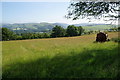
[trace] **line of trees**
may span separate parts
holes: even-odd
[[[13,40],[17,40],[32,39],[47,38],[49,38],[61,37],[65,37],[80,36],[84,31],[84,30],[81,26],[77,27],[73,25],[69,25],[67,28],[68,29],[64,29],[63,27],[56,25],[52,30],[50,33],[23,33],[17,34],[10,30],[6,28],[1,28],[0,32],[1,30],[2,32],[2,39],[0,40],[4,41]]]
[[[81,35],[84,31],[84,30],[81,26],[77,27],[73,25],[70,25],[66,28],[68,29],[65,29],[60,26],[58,26],[56,25],[52,30],[51,38],[52,37],[68,37],[77,36],[81,36]]]

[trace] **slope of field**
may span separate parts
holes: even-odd
[[[38,39],[28,40],[8,41],[3,41],[2,44],[3,44],[2,49],[2,57],[3,65],[2,63],[3,71],[3,78],[114,78],[119,77],[118,64],[119,59],[120,59],[118,55],[118,43],[112,42],[113,41],[102,43],[93,43],[95,40],[96,35],[94,34],[90,35],[89,35],[74,37],[57,38],[45,39]],[[118,37],[118,33],[116,32],[112,33],[108,33],[109,37],[110,38],[114,37]]]
[[[114,25],[97,25],[93,26],[94,25],[90,26],[83,26],[83,27],[86,31],[90,30],[94,30],[92,31],[97,30],[104,30],[109,29],[115,27]]]

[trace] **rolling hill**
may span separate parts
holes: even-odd
[[[19,24],[21,23],[17,24],[19,23],[11,24],[3,24],[2,27],[5,27],[15,32],[21,33],[28,32],[50,32],[55,25],[57,25],[61,26],[66,29],[69,24],[63,23],[51,23],[43,22],[41,23],[23,23]],[[110,29],[110,28],[115,26],[116,25],[104,24],[94,24],[86,23],[83,23],[79,24],[71,24],[77,26],[81,26],[86,30],[101,30]]]

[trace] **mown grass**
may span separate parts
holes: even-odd
[[[118,68],[120,67],[118,60],[119,61],[120,61],[118,51],[118,43],[112,42],[113,41],[102,43],[93,43],[93,42],[95,39],[96,35],[94,34],[90,35],[88,35],[76,37],[63,38],[43,39],[26,40],[10,41],[6,41],[1,43],[3,44],[2,51],[2,61],[3,61],[2,65],[3,69],[3,78],[118,78],[120,72]],[[108,34],[110,38],[117,37],[118,32],[113,32],[115,33],[110,33]]]

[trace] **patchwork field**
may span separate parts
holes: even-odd
[[[87,35],[75,37],[54,38],[44,39],[21,40],[15,41],[3,41],[2,44],[2,67],[3,69],[2,74],[3,78],[118,78],[120,73],[120,71],[118,69],[120,66],[118,65],[118,61],[120,61],[120,59],[118,55],[118,43],[113,42],[113,41],[102,43],[94,43],[96,35],[97,34],[90,34],[92,35]],[[112,33],[108,33],[109,38],[118,37],[118,32],[110,32]]]

